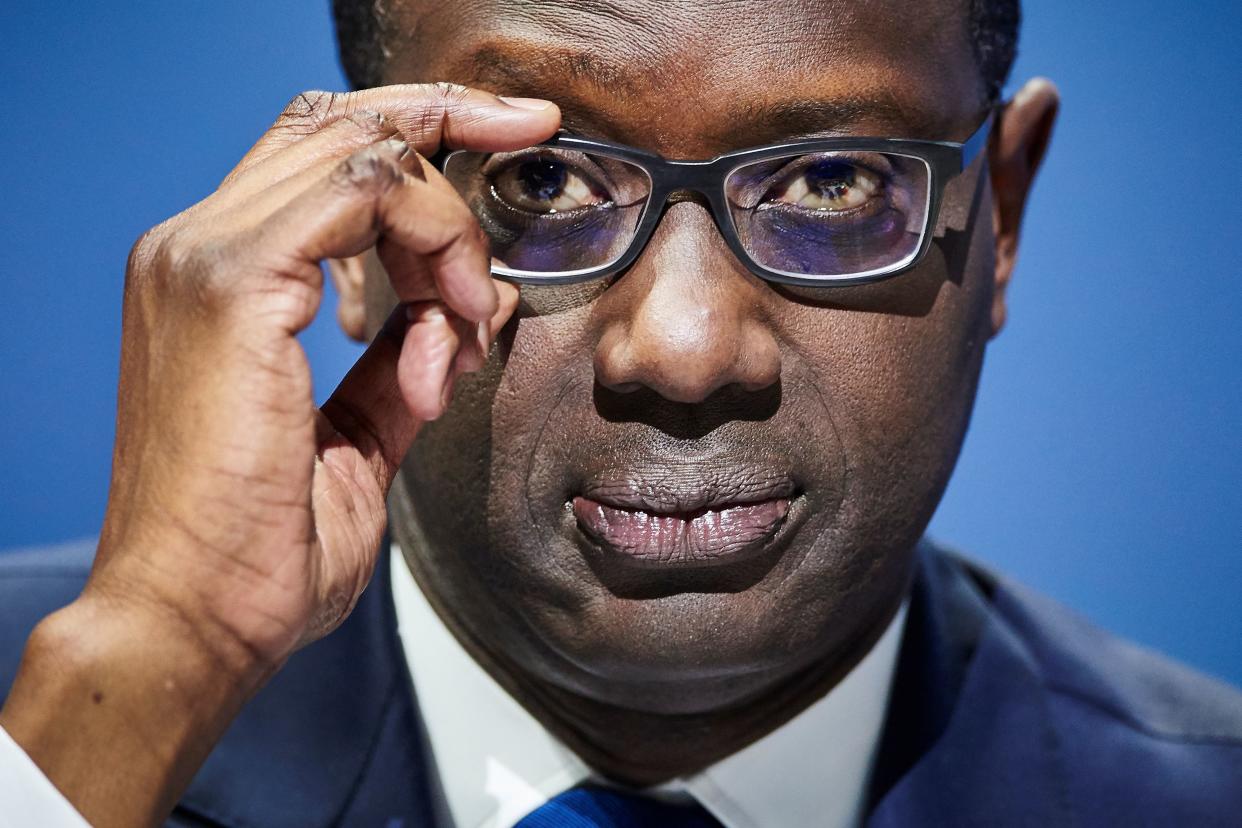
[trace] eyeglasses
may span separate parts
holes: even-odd
[[[611,276],[630,266],[642,252],[668,206],[696,193],[706,201],[718,228],[736,257],[761,279],[787,284],[824,286],[864,283],[892,277],[915,266],[930,246],[945,184],[967,168],[987,143],[991,115],[965,143],[883,138],[847,137],[808,140],[737,151],[706,161],[676,161],[630,147],[563,134],[526,150],[505,153],[453,152],[443,158],[440,169],[475,213],[491,244],[494,276],[522,284],[564,284]]]

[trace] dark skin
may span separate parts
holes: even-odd
[[[831,687],[869,649],[900,603],[911,573],[911,548],[924,530],[951,472],[967,423],[985,346],[1004,307],[982,162],[950,184],[939,242],[917,270],[887,284],[828,290],[781,289],[760,281],[734,260],[702,205],[673,205],[640,261],[614,284],[528,290],[488,370],[462,386],[452,410],[417,439],[399,477],[393,531],[419,581],[471,652],[543,721],[593,765],[621,779],[646,785],[701,768],[784,722]],[[628,3],[622,16],[603,3],[594,15],[573,4],[574,37],[548,4],[537,20],[527,20],[518,3],[467,2],[422,20],[418,45],[391,63],[386,81],[448,76],[474,87],[557,99],[569,130],[642,147],[675,158],[708,158],[723,151],[799,137],[840,133],[964,140],[980,121],[984,94],[956,5],[920,15],[912,38],[906,3],[871,5],[863,16],[841,3],[788,4],[739,28],[732,7],[687,3]],[[739,585],[716,573],[655,592],[630,591],[591,567],[567,503],[586,476],[607,467],[642,475],[683,474],[730,487],[754,465],[790,470],[801,491],[778,561]],[[375,326],[391,306],[384,279],[370,281],[368,318]],[[848,114],[856,98],[875,99],[854,117],[824,118],[834,105]],[[398,5],[399,29],[413,31],[420,9]],[[789,45],[790,18],[797,19],[799,44]],[[687,102],[683,89],[712,90]]]
[[[157,824],[242,704],[296,649],[340,624],[375,568],[388,498],[393,533],[437,611],[491,674],[595,767],[617,779],[645,785],[697,769],[770,731],[828,691],[866,652],[896,610],[911,578],[912,552],[950,475],[968,419],[986,343],[1002,326],[1023,206],[1056,116],[1057,94],[1048,82],[1029,83],[999,118],[986,158],[948,185],[936,244],[919,268],[887,283],[825,291],[778,288],[756,279],[732,257],[700,204],[674,204],[636,266],[611,283],[517,291],[488,279],[486,246],[467,208],[423,158],[446,146],[492,151],[528,146],[565,127],[686,159],[788,138],[839,133],[964,140],[982,120],[985,100],[958,3],[947,1],[910,15],[906,4],[834,2],[771,4],[466,2],[435,9],[395,3],[390,84],[447,79],[473,89],[399,85],[343,97],[302,96],[209,199],[157,228],[137,245],[128,273],[117,450],[110,504],[95,568],[82,598],[38,627],[0,722],[94,825]],[[687,478],[727,489],[758,468],[794,478],[798,493],[771,553],[749,566],[652,577],[600,567],[566,506],[584,479],[610,469],[639,480]],[[319,304],[319,260],[332,259],[346,331],[374,341],[329,402],[316,411],[296,336]],[[561,106],[499,101],[487,92],[554,99]]]

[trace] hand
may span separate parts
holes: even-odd
[[[490,94],[443,85],[388,88],[341,96],[300,96],[212,197],[143,236],[132,253],[127,279],[115,470],[97,564],[86,592],[117,604],[133,600],[187,622],[231,669],[270,669],[295,648],[332,630],[346,617],[371,575],[385,522],[385,494],[419,424],[442,413],[456,374],[481,367],[490,339],[512,310],[517,295],[507,285],[503,303],[489,274],[488,244],[468,207],[426,158],[442,147],[508,151],[542,141],[559,126],[555,106],[533,111],[508,105]],[[310,323],[322,299],[321,259],[351,257],[375,245],[402,305],[320,411],[313,406],[310,371],[296,335]]]
[[[143,235],[131,255],[126,282],[118,424],[109,502],[95,565],[81,599],[36,630],[2,722],[87,816],[102,824],[140,824],[170,805],[242,701],[299,646],[328,633],[346,617],[372,575],[382,534],[387,490],[420,424],[443,413],[457,374],[481,367],[491,340],[516,306],[517,290],[490,279],[488,245],[469,208],[426,159],[444,146],[489,151],[517,150],[548,138],[559,125],[559,110],[543,102],[508,103],[487,93],[446,85],[387,87],[347,95],[301,94],[210,198]],[[296,337],[310,323],[322,301],[322,259],[352,257],[375,246],[401,304],[322,409],[314,407],[309,366]],[[109,710],[127,706],[120,720],[137,716],[179,746],[147,762],[154,777],[125,786],[158,790],[156,797],[134,795],[148,810],[117,812],[99,786],[100,755],[81,768],[73,763],[92,749],[89,737],[58,751],[51,728],[71,727],[45,691],[57,682],[106,700],[77,734],[98,732],[98,750],[110,750]],[[144,696],[143,681],[177,687],[179,700],[199,712],[179,714]],[[120,767],[132,774],[134,756]]]

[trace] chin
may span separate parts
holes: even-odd
[[[859,638],[872,632],[887,606],[899,600],[905,577],[877,578],[875,561],[835,552],[821,540],[832,513],[814,510],[807,496],[795,497],[781,526],[755,552],[712,566],[678,563],[656,566],[617,560],[580,526],[572,508],[562,509],[554,531],[537,543],[528,537],[511,563],[525,574],[523,589],[505,591],[505,600],[528,633],[522,666],[541,680],[606,704],[667,715],[701,713],[739,705],[817,664],[831,664]]]

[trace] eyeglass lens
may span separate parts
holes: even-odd
[[[725,194],[731,220],[742,247],[761,268],[796,277],[831,279],[880,272],[900,266],[915,257],[926,229],[931,177],[927,163],[920,158],[891,153],[834,151],[770,158],[739,166],[725,177]],[[493,256],[508,271],[530,277],[571,275],[605,268],[621,259],[633,241],[652,193],[652,182],[644,168],[608,156],[553,147],[537,147],[513,153],[456,152],[446,160],[445,175],[475,213],[491,243]]]
[[[743,248],[758,265],[786,276],[832,278],[877,273],[903,265],[917,254],[927,222],[931,173],[926,162],[916,157],[874,152],[820,152],[760,161],[737,168],[727,176],[725,186],[730,215]]]
[[[519,152],[494,154],[459,152],[448,157],[444,173],[474,212],[491,243],[492,256],[509,269],[526,274],[555,276],[607,267],[622,257],[634,238],[652,189],[650,177],[643,168],[609,157],[550,147],[536,147]]]

